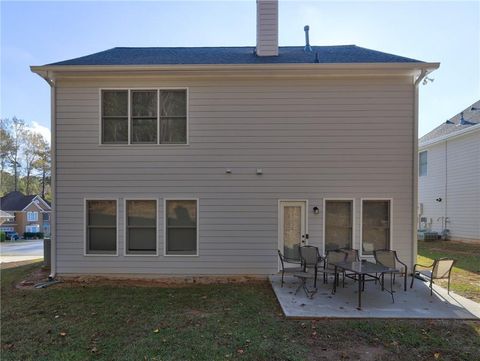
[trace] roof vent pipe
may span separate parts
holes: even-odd
[[[312,52],[312,47],[310,46],[309,39],[309,27],[307,24],[304,28],[305,34],[305,42],[306,44],[304,50],[306,52]]]

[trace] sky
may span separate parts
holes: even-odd
[[[19,117],[33,124],[33,128],[48,136],[50,125],[50,90],[48,84],[38,76],[30,72],[29,65],[40,65],[81,56],[120,46],[255,46],[256,6],[255,0],[235,1],[122,1],[87,1],[25,2],[0,0],[1,51],[0,118]],[[441,62],[441,67],[429,76],[435,80],[420,88],[419,135],[423,135],[480,99],[480,0],[474,1],[294,1],[279,0],[279,45],[304,45],[303,25],[310,24],[310,41],[312,45],[334,45],[351,44],[430,62]]]

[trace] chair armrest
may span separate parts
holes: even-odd
[[[427,268],[432,268],[434,264],[433,262],[432,264],[427,266],[428,265],[416,264],[414,265],[413,270],[413,274],[415,274],[415,272],[418,265],[418,267]]]

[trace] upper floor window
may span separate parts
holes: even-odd
[[[427,163],[428,165],[427,156],[427,151],[423,151],[419,153],[419,176],[426,176],[427,174]]]
[[[106,144],[187,144],[187,91],[183,89],[147,89],[145,90],[102,90],[101,143]]]
[[[27,212],[27,221],[37,221],[38,219],[38,212]]]

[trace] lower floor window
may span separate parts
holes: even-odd
[[[165,232],[166,238],[166,248],[165,253],[168,255],[197,255],[198,231],[197,225],[198,223],[198,200],[166,200],[166,208],[165,212],[166,216],[166,228]]]
[[[117,200],[86,200],[86,254],[116,254],[117,250]]]
[[[362,255],[372,255],[374,250],[383,249],[390,249],[391,215],[391,200],[362,200]]]
[[[34,224],[32,225],[27,225],[26,228],[26,232],[29,233],[36,233],[40,232],[40,226],[38,224]]]
[[[157,229],[156,225],[157,213],[157,204],[156,200],[126,200],[126,250],[127,254],[155,254],[157,251]]]
[[[353,230],[353,200],[325,200],[325,251],[343,248],[352,248]]]

